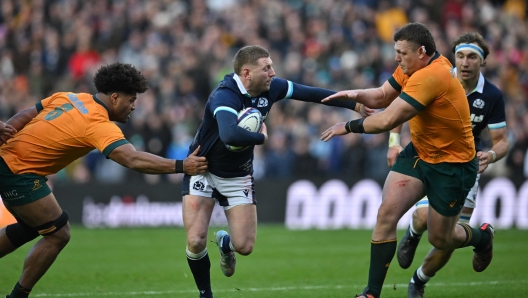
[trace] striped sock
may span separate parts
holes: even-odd
[[[426,284],[432,277],[430,277],[424,274],[422,270],[422,266],[420,266],[415,272],[412,279],[411,278],[411,282],[419,286],[422,286]]]
[[[26,288],[22,286],[21,286],[19,282],[17,282],[10,295],[6,297],[13,298],[25,298],[29,297],[31,290],[30,288]]]

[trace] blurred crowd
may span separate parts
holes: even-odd
[[[396,67],[392,38],[394,31],[409,22],[425,23],[434,35],[438,51],[453,60],[450,42],[462,32],[477,31],[485,37],[491,49],[484,72],[485,77],[499,87],[504,93],[511,150],[505,159],[491,167],[487,174],[509,176],[518,184],[528,178],[528,38],[527,5],[525,0],[445,0],[188,0],[95,0],[2,0],[0,6],[0,120],[5,121],[17,112],[58,91],[95,92],[92,82],[94,71],[102,65],[117,61],[133,64],[149,79],[151,89],[139,97],[131,121],[121,126],[128,140],[141,150],[171,158],[183,159],[201,119],[204,105],[210,92],[226,73],[232,72],[232,59],[237,50],[244,45],[259,44],[270,51],[277,76],[299,83],[337,90],[378,87],[390,76]],[[388,172],[386,157],[388,134],[370,135],[350,135],[325,143],[319,140],[320,133],[335,123],[359,117],[356,112],[286,99],[275,106],[266,122],[270,136],[269,142],[255,149],[255,178],[336,177],[353,181],[368,177],[382,182]],[[158,176],[137,174],[107,160],[96,150],[53,177],[54,181],[83,183],[89,181],[117,182],[143,178],[152,184],[162,180],[177,182],[181,175]],[[402,138],[404,145],[410,140],[406,132]]]

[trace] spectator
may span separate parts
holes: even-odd
[[[230,58],[242,45],[259,44],[270,49],[275,62],[277,75],[300,83],[337,90],[373,87],[386,80],[395,64],[392,46],[392,33],[408,21],[424,22],[431,29],[440,52],[452,59],[449,47],[452,37],[459,35],[461,31],[478,29],[493,48],[483,75],[504,91],[512,148],[523,148],[525,126],[523,116],[527,112],[528,82],[528,25],[525,20],[528,5],[523,0],[475,0],[467,1],[399,0],[263,1],[146,1],[122,0],[97,2],[74,0],[27,1],[3,0],[0,6],[0,119],[6,120],[17,112],[32,105],[44,94],[73,89],[92,92],[90,78],[95,67],[117,61],[131,63],[137,66],[150,82],[151,91],[143,94],[131,121],[123,127],[124,134],[136,145],[148,147],[156,143],[152,138],[162,140],[159,134],[146,131],[151,115],[159,115],[165,131],[160,152],[166,152],[174,137],[170,129],[183,125],[193,132],[200,121],[204,103],[219,79],[218,75],[231,68]],[[278,129],[287,135],[286,148],[296,148],[297,138],[309,138],[310,155],[298,148],[290,152],[293,160],[314,157],[323,176],[350,175],[351,179],[377,176],[370,172],[372,164],[355,176],[348,168],[359,167],[348,151],[334,151],[332,144],[321,145],[317,138],[325,119],[335,116],[337,112],[324,110],[320,106],[298,107],[289,101],[275,106],[274,119],[268,128],[271,136]],[[60,176],[61,180],[82,182],[97,178],[96,172],[104,173],[103,165],[88,155],[85,161],[77,164]],[[366,150],[373,162],[377,159],[368,140],[346,140],[346,148],[358,154]],[[260,164],[268,165],[267,157],[273,156],[270,146],[261,148]],[[520,163],[511,161],[506,164],[513,178],[518,173]],[[296,175],[300,170],[293,166],[286,175]],[[260,175],[274,175],[261,168]],[[299,133],[299,127],[304,127],[307,132]],[[233,15],[244,16],[237,19]]]

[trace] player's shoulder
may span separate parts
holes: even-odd
[[[501,90],[495,85],[486,79],[485,78],[484,83],[483,94],[491,99],[498,99],[502,98],[503,95]]]
[[[456,72],[451,64],[448,59],[438,53],[432,58],[432,59],[427,66],[417,71],[410,76],[409,81],[416,82],[420,82],[421,88],[428,89],[432,88],[437,90],[440,89],[450,88],[455,81],[458,82],[458,80],[456,76]]]
[[[437,78],[443,80],[448,79],[452,79],[456,78],[456,73],[453,68],[453,66],[447,58],[437,52],[431,59],[431,60],[427,66],[420,70],[421,74],[430,77]]]

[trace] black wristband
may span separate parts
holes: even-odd
[[[350,127],[351,121],[347,122],[346,121],[345,128],[348,133],[351,133],[352,132]]]
[[[361,133],[365,133],[365,131],[363,125],[364,118],[360,118],[360,119],[350,121],[345,124],[345,129],[348,131],[346,132]]]
[[[183,160],[175,160],[175,173],[184,173],[183,164]]]

